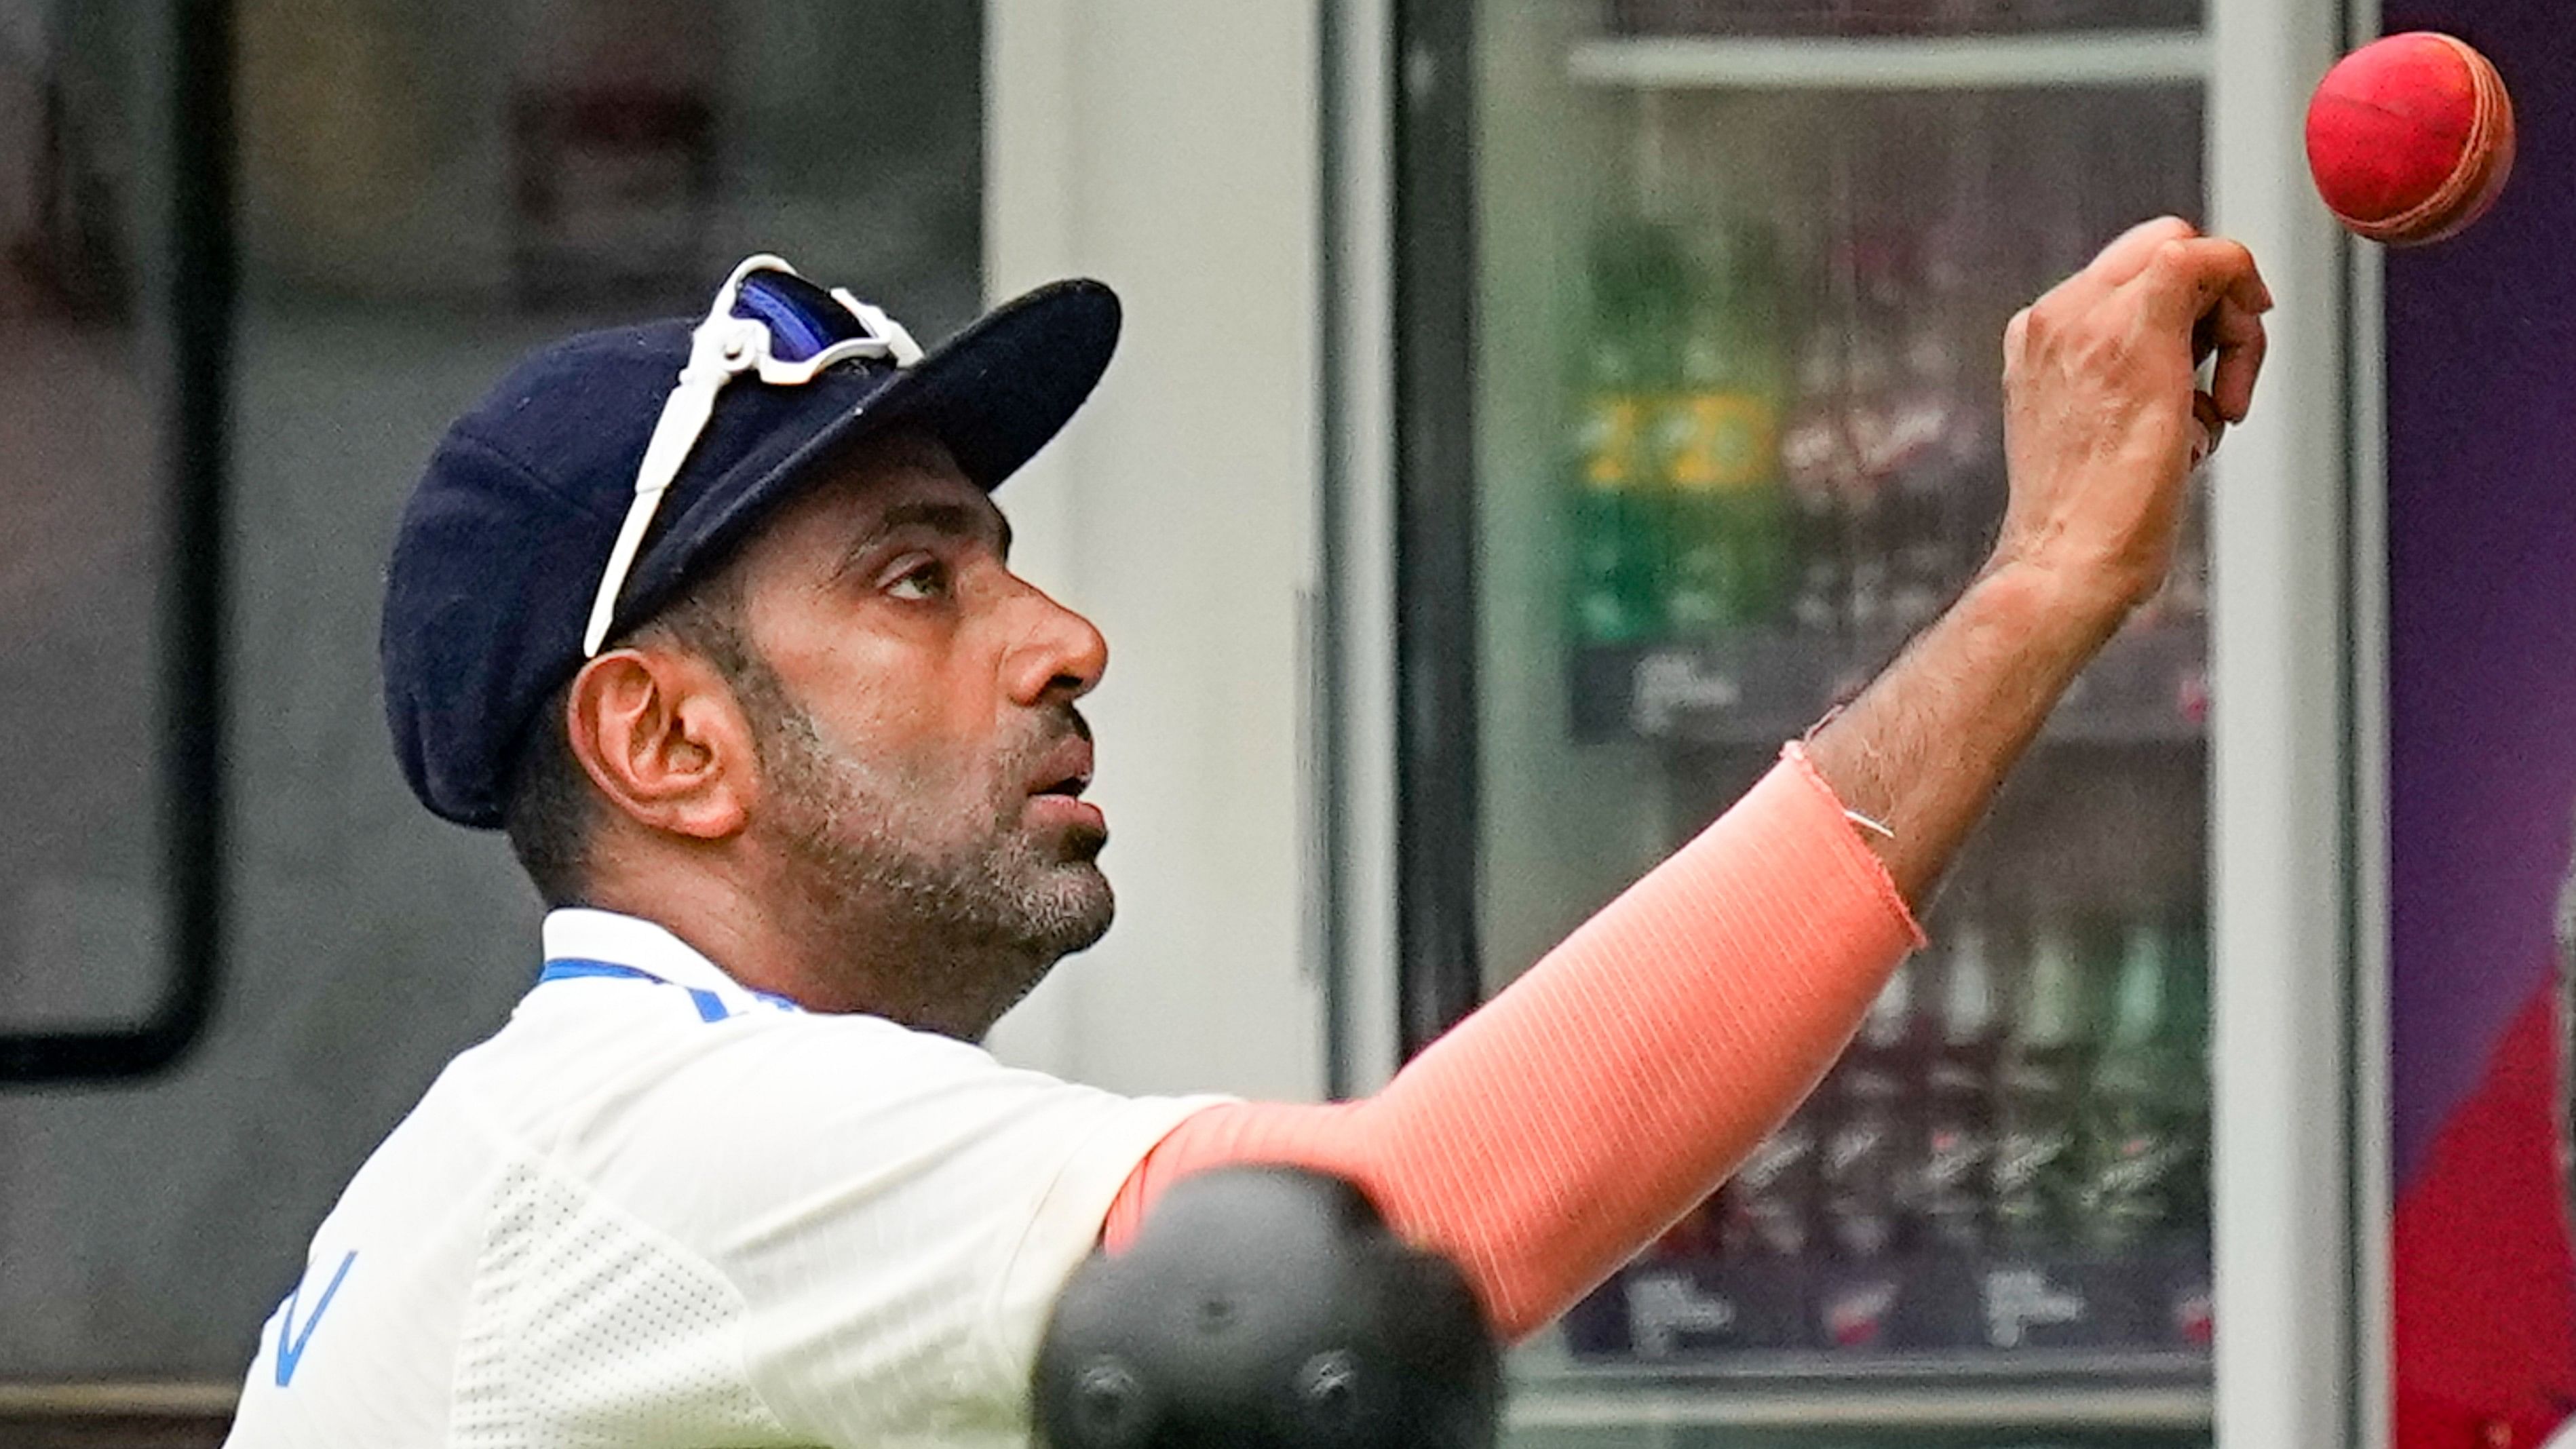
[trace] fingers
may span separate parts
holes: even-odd
[[[2149,265],[2163,243],[2198,236],[2191,224],[2177,217],[2163,216],[2135,225],[2103,247],[2084,268],[2054,286],[2040,304],[2071,311],[2089,308],[2133,279]]]
[[[2133,303],[2146,308],[2151,328],[2189,329],[2195,366],[2218,352],[2223,368],[2234,374],[2258,368],[2264,344],[2260,318],[2274,303],[2249,251],[2231,239],[2199,237],[2186,222],[2166,216],[2132,228],[2105,248],[2087,269],[2012,317],[2004,339],[2007,361],[2019,357],[2035,325],[2065,326],[2121,291],[2134,292]]]
[[[2171,238],[2156,246],[2148,263],[2127,286],[2137,290],[2150,327],[2187,330],[2192,335],[2194,364],[2215,353],[2216,366],[2210,391],[2224,417],[2240,422],[2248,411],[2268,343],[2260,318],[2273,302],[2250,253],[2240,243],[2218,238]]]
[[[2146,265],[2126,285],[2143,288],[2143,297],[2158,325],[2190,326],[2224,298],[2257,315],[2270,309],[2273,301],[2250,252],[2240,243],[2224,238],[2172,238],[2155,246]]]
[[[2195,389],[2191,401],[2195,429],[2190,458],[2190,467],[2197,468],[2215,452],[2223,438],[2227,424],[2211,394]]]
[[[2103,249],[2089,266],[2011,319],[2004,336],[2005,384],[2014,388],[2033,372],[2063,374],[2070,366],[2093,375],[2097,385],[2189,397],[2192,466],[2214,450],[2227,425],[2247,417],[2269,343],[2261,316],[2274,302],[2249,251],[2236,241],[2200,236],[2187,222],[2164,216],[2132,228]],[[2192,373],[2215,358],[2207,391],[2192,387]]]
[[[2195,238],[2199,235],[2189,223],[2170,214],[2135,225],[2105,246],[2078,276],[2107,290],[2121,287],[2145,270],[2165,243]]]
[[[2243,421],[2248,411],[2267,348],[2267,336],[2260,316],[2229,297],[2221,300],[2203,320],[2196,334],[2195,362],[2214,354],[2217,360],[2209,392],[2223,416],[2230,421]]]

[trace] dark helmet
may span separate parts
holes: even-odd
[[[1037,1444],[1052,1449],[1490,1449],[1496,1441],[1500,1399],[1498,1349],[1465,1276],[1445,1258],[1410,1248],[1392,1234],[1363,1192],[1339,1177],[1298,1168],[1267,1166],[1213,1170],[1172,1187],[1124,1253],[1095,1255],[1070,1278],[1041,1342],[1031,1393]]]

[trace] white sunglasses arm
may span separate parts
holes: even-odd
[[[718,393],[738,368],[727,363],[710,328],[700,328],[691,360],[665,401],[638,472],[635,492],[602,576],[585,631],[583,657],[595,657],[605,641],[620,593],[664,494],[677,476],[711,416]]]

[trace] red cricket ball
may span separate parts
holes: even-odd
[[[2306,113],[2305,140],[2310,169],[2320,195],[2341,224],[2362,237],[2400,247],[2442,240],[2466,228],[2492,206],[2512,167],[2515,132],[2511,101],[2500,75],[2485,57],[2460,39],[2435,32],[2408,32],[2383,38],[2345,55],[2319,83]]]

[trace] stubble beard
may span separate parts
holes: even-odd
[[[737,682],[758,722],[760,766],[777,787],[764,793],[765,826],[790,860],[804,912],[843,949],[869,958],[869,977],[916,999],[925,1024],[974,1038],[1038,984],[1059,959],[1097,943],[1112,922],[1115,900],[1096,859],[1106,836],[1085,830],[1057,840],[1041,839],[1023,823],[1029,799],[1022,784],[1037,757],[1079,726],[1066,706],[1062,728],[1045,732],[994,771],[997,797],[974,805],[981,829],[965,829],[956,805],[834,741],[816,718],[773,680]]]

